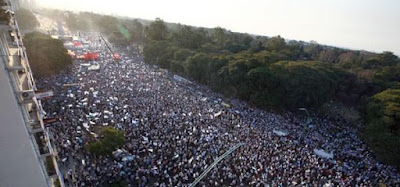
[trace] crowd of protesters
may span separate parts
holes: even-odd
[[[107,49],[97,44],[93,44],[88,48],[99,50],[100,58],[97,62],[100,66],[98,70],[87,70],[82,65],[83,61],[76,60],[73,67],[56,75],[36,81],[39,88],[51,89],[56,93],[54,98],[43,101],[46,117],[60,117],[62,121],[49,126],[58,154],[59,161],[64,173],[66,186],[106,186],[117,180],[124,181],[130,186],[188,186],[219,156],[239,142],[244,144],[215,166],[197,185],[202,186],[335,186],[373,186],[381,183],[390,186],[400,185],[400,173],[396,168],[378,163],[363,141],[358,137],[355,125],[333,117],[311,114],[312,121],[306,125],[306,114],[288,112],[280,114],[255,108],[239,100],[225,98],[204,87],[183,79],[174,79],[172,75],[165,70],[146,64],[138,53],[120,51],[121,59],[116,61]],[[126,144],[109,156],[97,156],[89,153],[84,147],[94,139],[98,129],[105,126],[112,126],[125,132]],[[333,155],[333,158],[326,158],[315,153],[316,148]]]

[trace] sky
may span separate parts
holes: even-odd
[[[307,41],[313,40],[323,44],[358,50],[366,50],[374,52],[391,51],[400,57],[400,0],[203,0],[199,1],[181,0],[67,0],[36,0],[37,4],[41,6],[66,10],[86,11],[154,20],[156,18],[160,18],[167,22],[179,23],[189,25],[212,28],[219,26],[235,32],[241,32],[260,35],[273,36],[279,35],[287,39]]]

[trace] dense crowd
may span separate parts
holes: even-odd
[[[122,59],[115,62],[106,49],[92,45],[91,49],[96,48],[100,49],[100,69],[96,71],[82,70],[81,61],[77,61],[70,70],[37,81],[38,87],[55,90],[56,96],[43,102],[47,117],[61,117],[61,122],[50,125],[62,170],[65,174],[66,185],[85,186],[106,186],[115,180],[123,180],[132,186],[187,186],[192,182],[219,156],[239,142],[244,144],[222,161],[199,182],[198,186],[312,186],[370,186],[382,183],[391,186],[400,185],[400,174],[394,167],[380,164],[357,135],[357,128],[353,125],[336,118],[311,114],[312,122],[305,127],[306,115],[288,112],[281,114],[258,109],[236,99],[226,99],[222,96],[194,83],[174,79],[172,75],[166,71],[146,64],[136,52],[121,53]],[[85,151],[85,145],[94,139],[94,134],[103,126],[112,126],[125,132],[126,144],[109,156],[95,156]],[[315,154],[314,149],[323,149],[335,156],[330,159],[324,158]],[[71,83],[81,83],[74,86],[63,85]]]

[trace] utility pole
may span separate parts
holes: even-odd
[[[102,34],[100,32],[100,37],[104,42],[106,46],[110,52],[113,58],[113,62],[114,60],[114,54],[111,48],[108,44],[106,40],[104,38]]]

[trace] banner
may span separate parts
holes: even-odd
[[[277,130],[273,130],[273,133],[279,136],[287,136],[288,134],[288,133],[281,131]]]
[[[50,127],[51,124],[54,123],[61,121],[61,118],[46,118],[48,119],[43,119],[43,123],[45,128]]]
[[[83,44],[79,42],[75,42],[72,44],[76,47],[81,47],[82,45]]]
[[[46,91],[42,90],[44,91],[37,90],[36,92],[35,90],[35,96],[37,99],[41,99],[54,96],[54,94],[52,90]]]
[[[332,151],[329,153],[326,151],[322,149],[315,149],[313,150],[314,154],[315,154],[320,157],[327,159],[333,159],[333,155],[334,156]]]
[[[88,53],[84,54],[84,59],[87,60],[97,60],[99,58],[99,54],[97,53]]]

